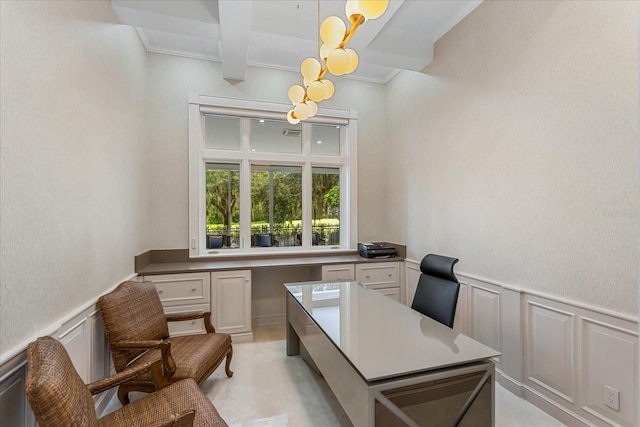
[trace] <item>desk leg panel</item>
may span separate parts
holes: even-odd
[[[305,348],[351,421],[355,427],[366,427],[373,426],[373,421],[370,417],[369,398],[369,389],[366,383],[330,340],[288,293],[287,298],[287,329],[292,328],[301,343]]]

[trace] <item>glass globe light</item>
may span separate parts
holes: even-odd
[[[322,82],[325,87],[325,99],[328,99],[332,97],[334,93],[335,89],[335,87],[333,83],[329,80],[322,80]]]
[[[345,5],[345,13],[347,17],[348,20],[352,22],[351,17],[353,15],[357,15],[361,14],[358,2],[358,0],[347,0],[346,4]]]
[[[326,90],[324,84],[320,81],[313,81],[309,86],[307,92],[308,97],[313,101],[319,102],[325,99],[325,94]]]
[[[330,53],[327,59],[327,67],[329,71],[333,74],[337,76],[344,74],[349,70],[351,63],[351,59],[348,53],[343,49],[336,49]]]
[[[314,80],[319,76],[321,70],[321,66],[318,60],[314,58],[310,57],[304,60],[301,64],[300,70],[302,75],[305,78],[303,79]]]
[[[294,111],[292,108],[287,114],[287,119],[289,123],[294,125],[299,123],[300,121],[299,119],[294,116]]]
[[[317,114],[318,110],[318,106],[317,106],[316,102],[309,100],[305,103],[308,105],[310,111],[309,113],[309,117],[313,117]]]
[[[357,53],[352,49],[345,49],[349,57],[350,64],[349,67],[348,71],[345,72],[346,74],[351,73],[357,68],[359,60]]]
[[[321,59],[326,63],[327,58],[330,53],[337,47],[337,45],[333,46],[325,43],[320,47],[319,53]]]
[[[339,17],[335,16],[328,16],[323,22],[320,29],[320,35],[323,42],[329,45],[333,46],[337,46],[343,41],[346,31],[346,26],[344,22]]]
[[[304,120],[309,117],[310,110],[309,109],[308,105],[304,103],[299,103],[294,107],[293,111],[297,119]]]
[[[301,103],[304,98],[305,92],[304,88],[298,85],[294,85],[290,87],[288,92],[288,96],[290,100],[294,106],[297,104]]]
[[[390,0],[358,0],[357,2],[361,13],[365,16],[365,19],[374,19],[378,18],[383,15],[387,8]]]

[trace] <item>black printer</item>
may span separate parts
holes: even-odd
[[[366,258],[388,258],[396,256],[396,251],[395,246],[385,242],[369,242],[365,243],[359,243],[359,256]]]

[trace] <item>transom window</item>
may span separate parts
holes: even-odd
[[[314,121],[292,125],[286,121],[286,105],[224,99],[192,95],[190,99],[190,165],[189,220],[191,257],[248,253],[318,251],[326,250],[355,249],[357,239],[355,233],[355,161],[356,118],[354,112],[321,110]]]

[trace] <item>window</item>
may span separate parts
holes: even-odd
[[[239,215],[240,211],[239,200],[239,185],[240,179],[239,164],[206,163],[206,176],[205,189],[206,211],[206,243],[207,249],[213,249],[225,247],[230,248],[239,248]]]
[[[355,249],[357,239],[355,221],[356,208],[355,155],[357,120],[354,112],[322,109],[313,121],[291,125],[286,120],[287,105],[272,104],[191,95],[189,111],[189,244],[191,257],[214,255],[235,255],[271,252],[292,252]]]
[[[284,247],[295,246],[297,237],[301,230],[302,218],[302,168],[298,166],[273,166],[251,165],[251,223],[252,247],[269,247],[273,246]],[[263,237],[261,242],[259,238],[267,234],[270,238]]]

